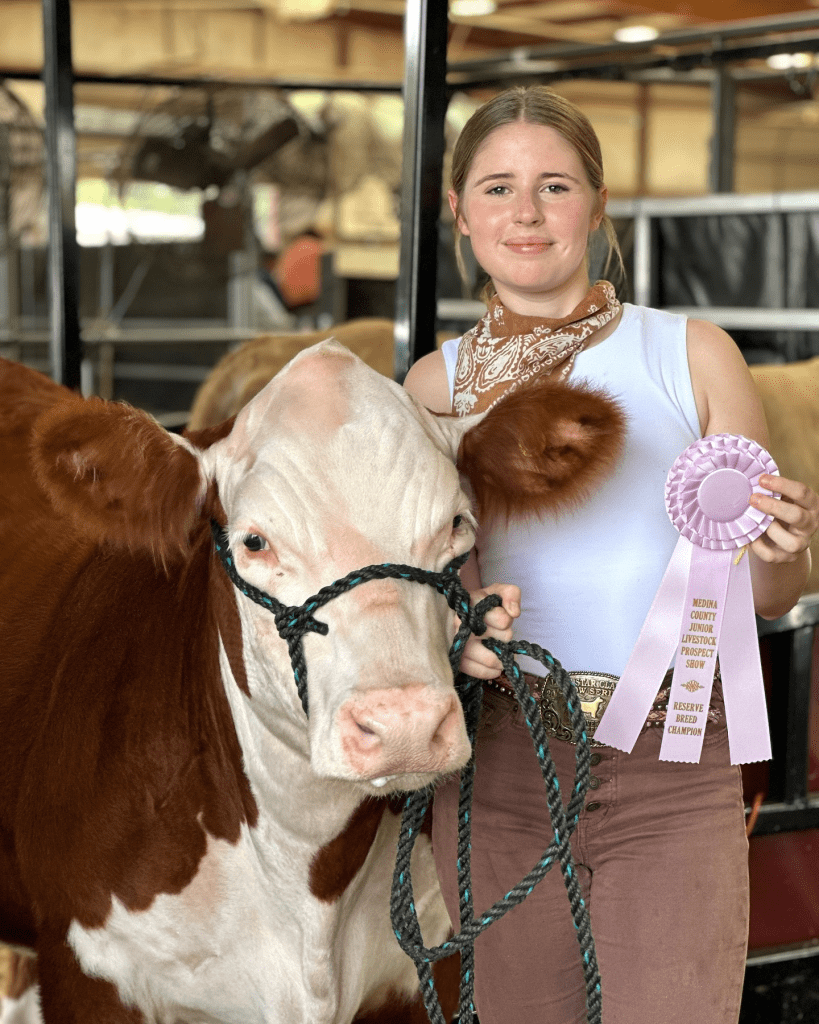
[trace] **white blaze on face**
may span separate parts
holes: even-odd
[[[372,370],[336,343],[323,343],[297,357],[242,412],[231,435],[208,453],[228,517],[230,540],[240,575],[285,604],[299,606],[319,589],[357,569],[387,561],[438,571],[473,544],[468,500],[461,489],[453,459],[459,438],[468,425],[458,420],[440,422],[419,407],[402,388]],[[320,775],[361,780],[403,775],[403,785],[421,785],[432,776],[462,766],[470,753],[447,657],[453,621],[444,599],[430,586],[390,579],[366,582],[334,599],[315,614],[330,626],[327,637],[309,633],[304,642],[309,681],[311,761]],[[243,615],[252,625],[245,652],[289,669],[285,646],[273,629],[271,614],[244,601]]]

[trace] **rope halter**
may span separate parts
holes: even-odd
[[[461,622],[448,653],[474,756],[461,772],[458,833],[458,871],[460,932],[439,947],[424,946],[414,901],[411,872],[411,854],[434,794],[431,787],[407,794],[401,824],[391,896],[391,921],[398,942],[416,966],[422,998],[431,1024],[446,1024],[437,995],[432,969],[433,963],[459,952],[461,956],[459,1019],[462,1024],[471,1024],[474,1007],[474,941],[488,926],[526,898],[557,861],[564,879],[582,958],[589,1024],[602,1024],[600,979],[588,911],[581,894],[569,844],[590,783],[590,749],[579,699],[571,677],[547,650],[526,642],[485,639],[481,642],[500,659],[527,724],[544,780],[554,840],[524,879],[483,914],[474,916],[471,879],[471,807],[475,769],[474,746],[482,700],[482,681],[459,673],[460,660],[468,637],[486,632],[485,614],[502,603],[499,595],[490,595],[473,606],[458,573],[469,553],[456,557],[440,573],[396,563],[375,564],[353,572],[320,590],[299,606],[288,606],[244,580],[238,572],[223,527],[211,521],[215,549],[230,580],[242,594],[272,613],[279,634],[287,644],[296,686],[305,714],[309,714],[307,671],[302,640],[309,631],[327,636],[330,627],[314,617],[314,613],[334,598],[368,581],[391,578],[429,585],[442,594]],[[560,685],[570,713],[576,747],[576,773],[569,804],[564,804],[539,709],[514,660],[519,653],[539,660]]]

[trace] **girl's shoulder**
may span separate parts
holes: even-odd
[[[707,321],[690,319],[687,324],[687,354],[693,387],[703,433],[738,433],[755,439],[764,446],[768,444],[768,430],[761,401],[742,353],[731,337],[720,327]]]
[[[410,368],[404,381],[404,388],[430,410],[441,413],[450,413],[452,407],[445,360],[441,350],[437,350],[418,359]]]

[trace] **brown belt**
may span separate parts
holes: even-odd
[[[523,678],[535,699],[547,734],[554,738],[573,743],[574,738],[569,711],[562,692],[551,676],[545,677],[523,672]],[[605,673],[581,671],[571,671],[570,675],[575,684],[586,723],[587,734],[592,746],[604,745],[592,738],[610,700],[619,677]],[[643,728],[662,726],[665,722],[673,670],[669,670],[663,679],[659,690]],[[484,687],[516,703],[513,686],[503,673],[495,679],[484,681]],[[716,722],[722,717],[720,710],[711,706],[708,713],[709,720]],[[714,680],[719,680],[719,665]]]

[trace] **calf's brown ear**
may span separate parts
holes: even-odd
[[[604,392],[584,385],[567,384],[543,375],[507,394],[462,436],[457,465],[470,482],[480,515],[483,520],[523,518],[580,504],[614,467],[621,453],[625,434],[625,416],[619,405]]]
[[[186,549],[190,532],[197,519],[206,488],[199,457],[189,441],[173,437],[148,415],[127,405],[92,399],[72,399],[57,403],[35,421],[32,438],[32,459],[35,475],[57,511],[68,518],[79,531],[97,541],[151,552],[159,563],[171,561]]]

